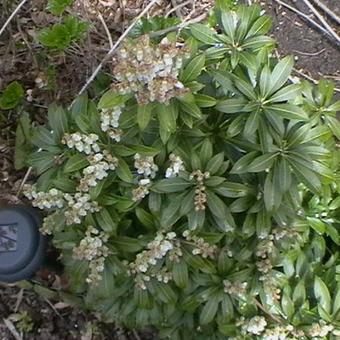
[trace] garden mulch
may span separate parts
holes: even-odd
[[[45,52],[36,41],[36,30],[55,22],[56,18],[45,12],[46,0],[31,0],[22,10],[7,29],[6,34],[0,37],[0,93],[9,82],[19,80],[26,90],[31,88],[33,100],[25,107],[39,124],[43,122],[47,105],[56,100],[62,103],[69,103],[76,94],[91,72],[108,50],[108,44],[106,34],[100,22],[96,21],[88,5],[96,1],[86,0],[80,1],[72,10],[78,14],[85,17],[92,22],[90,33],[85,42],[77,45],[62,55],[46,56]],[[77,339],[81,340],[110,339],[156,339],[153,331],[135,332],[128,332],[116,326],[101,323],[96,317],[60,301],[47,298],[32,291],[15,286],[0,284],[0,340],[9,340],[22,337],[26,339],[57,340]],[[273,0],[269,0],[261,3],[274,20],[272,33],[278,41],[278,52],[281,56],[291,54],[295,56],[296,62],[295,69],[299,72],[293,75],[301,77],[301,73],[316,80],[325,77],[334,81],[340,90],[340,50],[321,34],[310,27],[295,14],[280,6]],[[0,207],[4,205],[22,203],[15,195],[26,171],[15,171],[13,162],[16,123],[19,113],[11,112],[6,114],[6,121],[0,121]],[[120,34],[131,20],[148,2],[144,0],[107,0],[106,3],[111,3],[113,10],[103,9],[103,17],[114,38]],[[39,272],[34,280],[47,287],[63,286],[63,280],[61,268],[51,265]],[[0,4],[0,28],[13,8],[13,1],[4,0]],[[172,7],[174,2],[163,0],[153,10],[152,15],[167,13]],[[213,0],[196,0],[195,15],[199,15],[210,8]],[[41,89],[40,85],[51,76],[50,65],[55,65],[52,87],[48,90]],[[333,0],[322,1],[340,16],[340,2]],[[302,1],[287,1],[286,2],[297,7],[305,13],[310,14]],[[188,5],[178,13],[185,17],[194,9]],[[32,331],[20,333],[26,327],[32,327]],[[332,23],[333,28],[340,34],[339,27]],[[18,314],[23,318],[18,322]]]

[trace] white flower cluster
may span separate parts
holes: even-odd
[[[193,256],[194,255],[200,255],[204,258],[214,258],[216,254],[217,249],[216,245],[212,245],[207,242],[202,238],[195,235],[191,235],[191,231],[186,229],[183,233],[183,235],[187,241],[193,244],[194,248],[192,251]]]
[[[109,254],[109,249],[105,244],[108,240],[109,236],[103,232],[99,233],[97,229],[92,226],[89,226],[85,234],[86,236],[81,240],[79,246],[73,249],[74,258],[80,260],[84,260],[89,261],[89,274],[86,280],[89,283],[93,284],[97,284],[101,279],[101,274],[104,270],[104,265],[105,259]]]
[[[180,171],[184,171],[185,169],[183,164],[183,160],[178,156],[176,156],[176,155],[172,153],[169,155],[170,165],[166,170],[166,172],[165,177],[168,178],[176,177],[179,173]]]
[[[327,325],[325,321],[322,320],[318,323],[313,323],[310,328],[309,331],[309,335],[314,338],[322,338],[326,337],[329,333],[333,331],[334,327],[335,326],[330,325]]]
[[[296,338],[295,335],[294,328],[291,324],[286,326],[282,325],[283,326],[277,326],[273,328],[267,328],[262,336],[262,340],[277,340],[296,339],[301,338],[301,334],[300,332],[300,337]]]
[[[81,193],[79,192],[74,195],[69,194],[65,194],[64,197],[67,202],[68,206],[68,210],[65,211],[66,223],[67,225],[76,224],[80,224],[83,217],[84,217],[89,213],[98,212],[100,209],[96,201],[91,201],[90,195],[86,193]]]
[[[114,157],[106,150],[102,153],[97,153],[93,155],[89,155],[87,158],[90,164],[90,165],[83,170],[83,176],[80,180],[79,187],[78,185],[78,190],[85,192],[89,191],[90,187],[94,187],[99,183],[97,182],[101,180],[108,176],[108,170],[115,170],[118,163],[118,159]]]
[[[183,85],[178,79],[179,70],[181,69],[183,60],[187,55],[185,49],[179,47],[165,38],[157,45],[151,45],[149,36],[145,35],[133,41],[126,41],[122,47],[118,50],[117,55],[114,59],[114,65],[113,73],[117,81],[112,87],[122,94],[134,93],[139,104],[143,105],[155,101],[165,103],[175,96],[183,94],[187,92]]]
[[[111,139],[115,140],[116,142],[120,142],[122,133],[122,130],[118,129],[119,125],[119,119],[123,109],[125,105],[123,103],[122,105],[118,105],[111,109],[103,109],[100,114],[101,126],[102,131],[107,132]]]
[[[136,202],[144,198],[149,192],[149,188],[151,184],[151,179],[155,178],[158,167],[154,162],[153,157],[149,156],[142,156],[137,153],[134,157],[134,165],[137,170],[137,174],[143,176],[139,181],[139,186],[132,190],[132,199]]]
[[[137,173],[144,176],[144,178],[155,178],[158,167],[154,162],[153,157],[149,156],[141,156],[141,155],[137,153],[134,157],[135,162],[134,163],[135,168],[137,169]]]
[[[210,177],[210,173],[208,172],[204,172],[204,174],[201,170],[197,170],[195,171],[194,171],[190,174],[189,179],[191,180],[195,179],[197,184],[195,192],[195,196],[194,200],[195,210],[198,211],[203,211],[206,209],[207,197],[206,192],[206,188],[204,185],[204,181]]]
[[[28,184],[26,184],[24,188],[24,195],[30,200],[32,200],[32,205],[41,209],[48,209],[63,208],[65,203],[64,197],[64,193],[54,188],[51,189],[47,192],[37,192],[36,187]]]
[[[67,145],[67,147],[71,149],[75,149],[80,152],[83,152],[88,155],[95,153],[100,152],[100,148],[97,142],[99,139],[98,135],[94,134],[90,134],[88,135],[77,132],[75,133],[69,134],[67,133],[63,135],[62,142],[63,144]]]
[[[264,317],[262,316],[256,316],[248,320],[244,320],[242,327],[242,331],[246,333],[254,334],[255,335],[259,335],[263,332],[264,332],[267,325],[267,323]]]
[[[237,282],[233,283],[227,280],[224,280],[223,282],[224,288],[224,292],[228,293],[228,294],[242,297],[245,296],[247,289],[247,282]]]
[[[157,261],[165,257],[170,251],[174,249],[174,244],[176,236],[175,232],[170,232],[164,235],[163,233],[158,233],[154,240],[150,242],[147,246],[148,250],[145,250],[138,254],[137,255],[135,261],[129,264],[129,273],[135,275],[136,275],[136,282],[141,289],[146,289],[145,284],[146,283],[142,284],[142,282],[150,280],[150,275],[145,275],[149,268],[157,264]],[[156,273],[160,275],[159,277],[156,275],[157,279],[162,281],[166,283],[170,279],[170,275],[162,275],[160,273]]]
[[[260,260],[256,262],[257,269],[261,272],[265,274],[269,273],[272,269],[273,267],[270,259],[269,256],[273,251],[274,249],[274,245],[273,241],[274,237],[273,235],[268,235],[267,237],[263,239],[264,240],[260,242],[257,247],[256,254],[260,259]]]

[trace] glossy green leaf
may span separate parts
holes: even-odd
[[[184,83],[186,83],[197,79],[197,78],[201,73],[204,67],[205,63],[205,55],[203,54],[199,54],[190,61],[189,62],[184,69],[182,75],[181,73],[180,80]]]

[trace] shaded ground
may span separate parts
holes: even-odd
[[[32,89],[33,101],[25,107],[39,123],[44,116],[48,103],[55,100],[65,103],[70,101],[108,49],[107,35],[100,22],[96,21],[89,5],[97,2],[93,0],[80,0],[74,11],[92,22],[90,33],[84,43],[75,46],[62,55],[47,55],[35,39],[36,30],[57,20],[44,10],[47,1],[41,0],[33,0],[23,9],[7,30],[5,35],[0,38],[0,93],[10,81],[19,80],[24,86],[25,90]],[[90,316],[64,303],[44,297],[29,290],[23,290],[19,287],[0,285],[0,340],[15,339],[13,334],[23,332],[26,339],[56,340],[73,339],[87,340],[96,339],[150,339],[155,338],[149,331],[139,334],[135,332],[129,333],[112,325],[101,324],[94,316]],[[262,4],[274,20],[273,35],[278,39],[278,50],[281,55],[292,54],[296,56],[296,69],[315,79],[326,77],[334,80],[340,89],[340,51],[318,32],[312,29],[292,12],[277,5],[274,0],[268,0]],[[6,112],[6,121],[0,122],[0,206],[9,203],[18,203],[15,195],[25,172],[13,170],[13,156],[17,112]],[[126,28],[127,24],[147,2],[146,0],[133,0],[128,1],[108,0],[113,9],[103,8],[102,15],[114,38]],[[46,286],[62,285],[62,279],[58,275],[58,269],[45,269],[38,274],[37,279]],[[2,0],[0,4],[0,27],[10,13],[12,1]],[[173,7],[173,2],[164,0],[160,6],[156,6],[151,14],[168,13]],[[213,0],[196,0],[195,16],[208,9]],[[322,0],[340,16],[340,2],[333,0]],[[305,13],[309,13],[301,1],[292,1],[286,0],[288,4],[293,4]],[[186,16],[192,12],[193,6],[189,5],[178,14]],[[39,80],[50,81],[50,86],[40,89]],[[333,23],[333,28],[339,28]]]

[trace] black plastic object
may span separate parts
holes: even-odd
[[[38,232],[41,221],[37,213],[32,209],[22,206],[11,206],[13,207],[0,208],[0,281],[9,283],[27,279],[33,276],[43,262],[46,248],[46,238]]]

